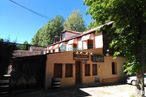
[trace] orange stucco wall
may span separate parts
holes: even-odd
[[[104,58],[104,62],[92,62],[91,60],[91,56],[89,56],[89,60],[85,63],[90,64],[90,76],[85,76],[85,65],[81,60],[81,83],[86,84],[94,83],[97,76],[99,77],[100,82],[106,83],[111,82],[113,82],[117,80],[122,76],[123,64],[125,61],[125,59],[121,57],[116,57],[118,58],[114,59],[110,56],[105,56]],[[75,85],[75,79],[76,81],[75,72],[75,60],[73,60],[73,53],[71,50],[70,52],[66,52],[50,54],[47,55],[46,68],[46,82],[45,87],[47,88],[51,87],[51,81],[53,77],[54,69],[54,63],[61,63],[63,67],[62,68],[61,88],[62,87]],[[66,63],[70,63],[73,64],[73,75],[74,76],[65,78],[65,65]],[[115,62],[117,65],[117,74],[112,75],[112,70],[111,66],[112,62]],[[102,49],[93,49],[89,50],[85,50],[83,51],[90,52],[98,54],[103,54]],[[97,64],[97,69],[98,75],[96,76],[92,76],[92,64]]]

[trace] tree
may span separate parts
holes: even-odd
[[[62,16],[56,16],[55,18],[51,20],[44,26],[38,30],[38,31],[32,39],[32,43],[33,45],[46,46],[49,44],[52,44],[54,41],[54,37],[56,36],[60,36],[60,32],[63,30],[63,26],[64,20]]]
[[[73,11],[72,13],[67,19],[64,24],[64,29],[66,30],[70,30],[82,32],[85,31],[85,26],[83,18],[79,11]]]
[[[28,42],[26,41],[25,40],[23,44],[19,44],[17,45],[17,49],[22,50],[28,50],[30,46]]]
[[[145,57],[146,43],[146,10],[145,12],[146,6],[146,0],[85,0],[85,4],[89,6],[88,12],[92,17],[95,21],[97,25],[98,24],[104,23],[108,21],[114,21],[113,25],[111,29],[115,29],[111,32],[110,32],[114,37],[111,42],[110,46],[114,48],[116,50],[115,55],[119,55],[122,54],[126,57],[127,61],[125,67],[126,67],[125,72],[126,70],[128,74],[135,73],[136,73],[137,79],[137,91],[138,89],[137,96],[140,97],[144,97],[144,80],[143,67],[146,63]]]
[[[42,44],[39,42],[43,42],[41,41],[42,37],[41,33],[43,33],[42,28],[43,30],[43,27],[39,29],[32,39],[32,44],[38,46]]]
[[[16,44],[14,43],[9,42],[5,41],[0,41],[0,78],[3,77],[4,74],[6,74],[6,71],[9,65],[10,65],[10,61],[12,61],[12,56],[13,50],[17,49],[16,48]]]
[[[0,42],[3,42],[4,41],[1,37],[0,40]]]

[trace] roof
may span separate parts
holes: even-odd
[[[113,24],[113,21],[109,22],[108,22],[102,25],[101,25],[89,30],[82,33],[77,36],[73,37],[69,39],[60,41],[52,44],[50,45],[48,46],[50,46],[64,42],[77,38],[81,37],[88,34],[92,33],[98,30],[107,25],[109,26],[109,25]],[[70,33],[74,32],[73,33],[77,31],[64,30],[62,33],[67,32],[72,32]],[[78,32],[76,33],[81,33],[79,32]]]
[[[81,32],[74,31],[68,30],[63,30],[61,33],[69,32],[70,33],[81,35],[83,33]]]
[[[87,31],[83,32],[83,34],[88,34],[97,30],[98,30],[107,25],[108,26],[114,23],[113,22],[113,21],[106,23],[102,25],[96,27]]]
[[[22,50],[14,50],[13,55],[13,57],[20,57],[29,56],[38,55],[42,55],[43,53],[43,51],[36,51]]]

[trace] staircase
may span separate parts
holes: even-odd
[[[9,93],[9,88],[10,88],[9,84],[10,80],[10,75],[4,75],[3,78],[0,79],[0,95],[4,95]]]

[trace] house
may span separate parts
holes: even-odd
[[[47,55],[46,64],[45,87],[48,88],[52,86],[52,79],[57,78],[59,78],[61,87],[72,86],[78,84],[91,84],[96,82],[105,83],[110,83],[118,81],[121,77],[123,73],[123,65],[125,61],[125,57],[118,57],[115,59],[113,59],[112,53],[113,50],[108,48],[109,40],[108,36],[103,32],[97,32],[97,30],[98,30],[104,26],[107,25],[107,26],[112,24],[112,22],[110,22],[103,25],[97,27],[93,29],[81,33],[73,31],[68,31],[66,30],[61,33],[61,40],[56,42],[52,44],[47,47],[45,52]]]

